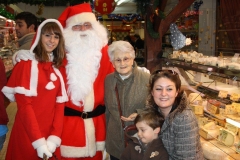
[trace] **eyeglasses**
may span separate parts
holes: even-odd
[[[161,69],[157,70],[151,73],[153,74],[150,75],[155,75],[162,72],[168,72],[174,75],[178,75],[176,74],[178,73],[173,70],[159,70]]]
[[[127,63],[133,58],[124,57],[126,58],[121,59],[119,58],[114,60],[116,63],[121,64],[121,62],[126,63]]]
[[[85,23],[77,25],[72,26],[72,30],[77,31],[85,29],[89,29],[92,28],[92,24],[89,22],[85,22]]]

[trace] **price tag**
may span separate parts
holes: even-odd
[[[230,97],[231,100],[234,101],[238,101],[240,97],[240,94],[234,93],[232,93]]]
[[[227,98],[228,91],[226,91],[220,90],[218,96],[220,98]]]

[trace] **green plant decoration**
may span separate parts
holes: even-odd
[[[157,11],[156,15],[160,17],[162,19],[166,18],[165,17],[164,13],[158,9],[159,3],[160,5],[160,0],[135,0],[135,1],[137,5],[137,11],[141,13],[142,15],[146,15],[147,13],[147,8],[151,6],[152,6],[153,11],[155,12],[157,9]],[[147,19],[146,27],[147,31],[152,38],[156,39],[160,37],[159,33],[155,31],[154,31],[153,27],[153,23],[150,18],[152,15],[148,16],[146,16],[148,20]],[[154,14],[153,12],[152,14]]]
[[[146,27],[149,34],[152,38],[156,39],[160,37],[159,33],[154,31],[153,27],[153,23],[149,20],[148,22],[147,20],[147,26]]]

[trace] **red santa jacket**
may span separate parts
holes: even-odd
[[[95,155],[96,151],[100,151],[104,150],[105,146],[105,139],[106,135],[105,128],[106,128],[105,123],[105,114],[100,114],[102,115],[92,118],[88,118],[84,119],[79,116],[65,116],[64,119],[63,133],[62,134],[61,153],[63,157],[91,157]],[[114,70],[107,53],[107,45],[102,50],[102,57],[100,62],[100,66],[98,74],[93,85],[94,92],[92,97],[93,99],[89,102],[93,104],[84,104],[85,106],[80,107],[73,104],[70,97],[68,102],[65,103],[67,107],[81,112],[85,111],[86,105],[94,105],[92,110],[96,109],[96,107],[100,105],[104,105],[104,82],[106,75],[113,72]],[[65,80],[66,88],[68,88],[67,83],[67,76],[65,66],[67,65],[67,61],[65,58],[64,62],[64,66],[60,68],[60,72],[61,72]]]

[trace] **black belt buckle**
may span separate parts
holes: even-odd
[[[86,119],[88,115],[88,113],[83,111],[81,115],[81,117],[82,119]]]

